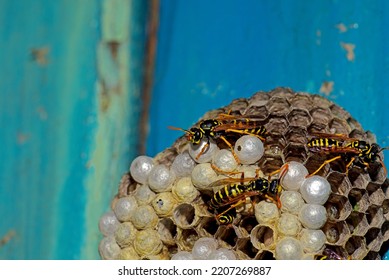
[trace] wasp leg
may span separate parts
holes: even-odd
[[[201,156],[202,155],[207,151],[210,145],[209,140],[209,138],[207,142],[205,145],[204,145],[199,153],[196,157],[196,160],[198,160]]]
[[[221,113],[219,114],[217,119],[222,119],[220,120],[227,119],[234,119],[238,116],[231,115],[231,111],[230,111],[226,113]]]
[[[348,175],[348,172],[356,158],[354,156],[346,166],[346,170],[345,174]]]
[[[228,212],[232,209],[235,208],[241,204],[244,203],[245,199],[242,199],[240,200],[234,204],[230,205],[227,209],[222,212],[217,214],[216,217],[218,221],[219,219],[219,218]]]
[[[279,173],[282,173],[279,175],[279,179],[282,179],[283,177],[286,173],[288,171],[289,165],[287,162],[286,164],[285,164],[280,168],[272,172],[268,175],[268,180],[269,180],[275,175]]]
[[[379,161],[381,165],[384,170],[385,177],[387,177],[387,171],[386,167],[381,159],[379,159]]]
[[[215,217],[219,224],[223,225],[227,225],[227,227],[230,227],[232,224],[234,220],[235,217],[236,219],[236,209],[233,208],[227,211],[227,212],[223,214],[219,214]]]
[[[281,208],[281,203],[279,199],[279,198],[274,199],[274,198],[266,194],[265,193],[264,197],[277,205],[278,208]]]
[[[230,149],[234,157],[234,158],[239,165],[240,163],[240,161],[235,152],[233,148],[233,146],[224,136],[220,136],[220,140],[221,138],[227,145]]]
[[[324,161],[322,165],[314,172],[306,176],[306,178],[310,177],[314,175],[322,169],[325,165],[329,163],[337,160],[341,158],[340,154],[339,156],[337,156],[331,159]]]
[[[224,174],[231,175],[242,174],[243,176],[244,172],[242,171],[225,171],[221,169],[214,164],[212,162],[211,166],[213,170],[214,169],[216,172]]]
[[[242,130],[236,129],[227,129],[224,131],[229,132],[233,132],[238,134],[242,134],[254,136],[258,138],[262,141],[265,141],[265,138],[259,135],[252,133]]]

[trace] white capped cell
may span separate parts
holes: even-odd
[[[266,223],[274,221],[279,218],[279,210],[276,204],[263,200],[261,201],[255,205],[255,216],[259,224],[260,223]]]
[[[282,169],[286,168],[287,171],[283,175],[281,179],[281,183],[282,187],[286,190],[297,191],[299,190],[305,178],[308,174],[308,171],[303,164],[302,164],[298,162],[292,161],[283,165],[281,168]]]
[[[217,180],[218,176],[212,167],[210,163],[201,163],[203,164],[199,164],[193,169],[191,179],[192,177],[192,182],[194,186],[200,189],[205,189],[212,183]]]
[[[215,153],[213,157],[213,161],[212,161],[215,167],[224,172],[231,172],[235,170],[237,168],[238,164],[233,155],[231,151],[226,149],[221,149]]]
[[[190,177],[185,177],[181,178],[173,185],[172,190],[173,195],[175,196],[178,201],[183,202],[191,202],[195,199],[200,195],[199,191],[195,188]]]
[[[173,255],[172,256],[171,260],[193,260],[193,256],[191,252],[184,251],[180,251],[175,254]]]
[[[302,258],[303,256],[303,250],[300,241],[295,238],[291,237],[285,237],[277,243],[275,251],[275,258],[278,260],[298,260]]]
[[[135,197],[139,205],[149,204],[155,196],[156,194],[150,189],[148,185],[138,185],[134,193],[134,197]]]
[[[119,221],[130,221],[133,214],[138,205],[136,199],[132,196],[126,196],[128,197],[123,197],[117,200],[117,201],[114,207],[114,212]]]
[[[187,150],[182,153],[177,155],[172,164],[171,169],[176,175],[177,178],[185,177],[190,175],[192,171],[196,164],[196,163],[193,159],[189,154]]]
[[[301,192],[293,191],[283,191],[280,196],[281,206],[281,210],[285,212],[289,212],[293,214],[298,214],[301,208],[304,204],[304,201],[300,193]]]
[[[263,156],[264,152],[264,146],[262,141],[257,137],[250,135],[244,135],[237,140],[234,147],[234,151],[236,155],[242,164],[253,164],[256,162]]]
[[[331,191],[331,187],[328,181],[324,178],[320,176],[316,175],[310,177],[305,179],[300,188],[300,191],[306,203],[323,205],[328,199],[329,196]]]
[[[130,246],[130,247],[123,248],[120,253],[118,257],[119,260],[139,260],[140,258],[138,254],[136,252],[134,248]]]
[[[303,229],[300,235],[300,240],[303,247],[303,250],[308,253],[314,253],[319,252],[324,245],[326,241],[326,237],[323,231],[321,230]]]
[[[163,244],[158,234],[155,230],[151,229],[144,229],[146,230],[138,231],[137,233],[134,242],[134,248],[137,253],[141,256],[153,255],[157,255],[162,250]]]
[[[289,213],[282,213],[277,223],[277,227],[280,233],[284,235],[295,236],[300,232],[301,228],[301,224],[297,216],[294,215]]]
[[[176,178],[175,173],[170,170],[169,168],[162,164],[161,164],[154,166],[149,175],[148,180],[149,185],[150,189],[154,191],[155,192],[163,192],[171,190],[172,184]]]
[[[99,221],[99,229],[101,233],[105,236],[113,235],[118,227],[120,223],[117,218],[113,211],[110,211],[102,215]]]
[[[134,226],[138,229],[151,228],[157,225],[158,221],[158,217],[156,213],[155,212],[154,208],[149,205],[142,205],[135,209],[135,210],[132,217],[132,222]]]
[[[173,208],[176,206],[177,202],[174,198],[171,192],[164,192],[156,195],[152,202],[152,205],[157,215],[161,217],[164,217],[172,214]]]
[[[310,229],[319,229],[324,225],[327,220],[327,214],[326,209],[324,206],[315,204],[305,204],[301,209],[299,214],[299,218],[304,227]]]
[[[208,137],[204,137],[199,144],[192,144],[192,142],[189,146],[189,154],[192,158],[192,159],[198,163],[204,163],[211,162],[214,154],[216,152],[220,149],[219,148],[216,143],[212,140],[207,138]]]
[[[102,258],[106,260],[112,260],[117,259],[121,251],[121,249],[117,243],[115,239],[112,235],[110,236],[105,237],[100,241],[99,246],[99,252]]]
[[[130,166],[130,173],[136,182],[143,184],[148,181],[147,180],[148,177],[151,170],[154,166],[154,162],[152,158],[147,156],[142,155],[137,157],[132,161],[132,162]]]
[[[209,259],[214,260],[236,260],[236,257],[233,251],[226,248],[220,248],[216,250],[209,256]]]
[[[130,245],[135,238],[136,233],[137,231],[136,229],[131,222],[124,222],[123,224],[122,222],[115,233],[115,238],[117,243],[122,247],[124,247]]]
[[[214,238],[204,237],[199,239],[195,242],[192,250],[192,254],[194,259],[202,260],[209,259],[209,256],[216,250],[218,246],[217,242]]]

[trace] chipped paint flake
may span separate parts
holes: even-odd
[[[40,106],[36,109],[36,113],[37,112],[40,119],[43,120],[47,120],[48,116],[48,114],[45,108],[41,106]]]
[[[324,95],[329,96],[333,91],[334,82],[332,81],[324,81],[321,86],[320,90],[319,91],[324,94]]]
[[[7,244],[16,234],[15,230],[9,230],[0,240],[0,247],[1,247]]]
[[[48,59],[48,55],[50,51],[50,48],[48,47],[42,47],[38,48],[32,48],[30,51],[31,56],[32,60],[36,62],[37,64],[41,66],[45,66],[47,65],[49,61]]]
[[[347,32],[348,28],[347,27],[344,23],[340,23],[336,25],[336,28],[340,31],[338,32],[343,33]]]
[[[354,45],[356,44],[348,43],[341,42],[340,44],[343,49],[346,50],[347,53],[346,54],[347,59],[352,62],[355,60],[355,55],[354,51],[356,46]]]
[[[321,39],[322,33],[320,29],[316,30],[316,43],[317,45],[321,45]]]
[[[19,145],[23,145],[24,144],[29,140],[30,136],[30,134],[26,133],[19,132],[17,135],[17,142]]]

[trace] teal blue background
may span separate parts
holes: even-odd
[[[116,191],[121,176],[128,168],[130,162],[139,152],[139,114],[141,110],[149,1],[103,0],[34,0],[17,1],[0,0],[0,211],[2,218],[0,225],[0,239],[10,235],[9,241],[0,248],[0,259],[98,259],[97,245],[101,237],[97,227],[99,217],[109,209],[109,204]],[[270,90],[279,86],[287,86],[295,90],[322,94],[346,109],[367,129],[375,133],[380,146],[389,146],[389,100],[387,91],[389,80],[389,2],[382,0],[371,1],[299,0],[194,1],[161,0],[159,6],[159,22],[146,154],[153,156],[172,144],[181,132],[167,130],[168,125],[188,128],[207,111],[229,104],[234,98],[251,96],[257,90]],[[354,45],[354,60],[349,60],[342,44]],[[333,82],[333,92],[319,93],[323,82]]]

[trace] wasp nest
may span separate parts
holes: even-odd
[[[99,251],[102,259],[314,259],[324,255],[331,259],[379,259],[388,246],[389,232],[389,194],[385,168],[382,162],[382,148],[376,151],[380,160],[371,160],[368,165],[355,154],[350,157],[341,155],[348,150],[336,151],[327,147],[320,153],[315,153],[307,146],[311,136],[323,133],[341,138],[344,143],[357,139],[371,144],[375,142],[374,135],[363,130],[360,124],[343,109],[321,96],[304,93],[296,93],[286,88],[278,88],[270,92],[259,92],[248,99],[237,99],[224,108],[208,112],[194,127],[198,127],[204,120],[223,118],[231,121],[238,116],[255,119],[258,125],[267,129],[266,139],[253,135],[259,131],[240,134],[232,141],[215,141],[235,132],[227,128],[217,137],[202,137],[195,145],[182,135],[171,147],[154,157],[139,156],[132,162],[129,172],[122,177],[118,193],[112,202],[112,210],[101,217],[99,227],[104,237],[100,242]],[[281,188],[278,199],[273,200],[253,191],[247,196],[238,195],[239,187],[232,192],[231,185],[249,184],[245,178],[269,178],[260,182],[271,183],[274,177]],[[351,159],[356,163],[345,166]],[[242,129],[239,125],[235,123],[234,129]],[[322,165],[326,159],[328,164]]]

